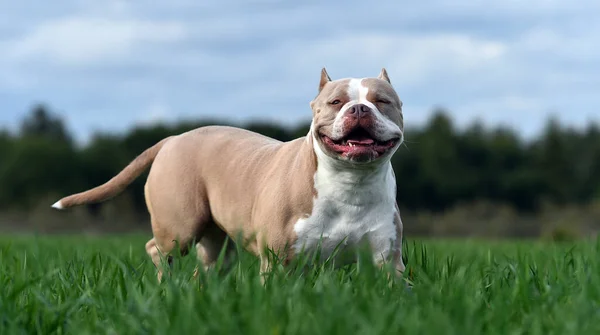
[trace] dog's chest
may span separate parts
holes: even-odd
[[[335,179],[322,180],[325,176],[317,174],[314,179],[318,194],[314,202],[311,215],[298,220],[294,227],[297,238],[294,247],[296,251],[313,252],[319,247],[322,257],[327,258],[338,248],[338,252],[351,251],[367,242],[373,253],[386,255],[395,239],[395,227],[394,223],[395,207],[395,183],[386,176],[375,182],[359,185],[353,188],[338,184]]]

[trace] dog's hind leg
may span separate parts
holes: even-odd
[[[166,257],[168,261],[173,251],[181,251],[182,256],[187,254],[192,242],[199,241],[212,220],[212,216],[207,196],[201,180],[190,174],[182,173],[182,165],[190,157],[185,157],[167,150],[159,155],[151,169],[145,185],[145,195],[147,207],[151,218],[152,230],[154,237],[147,245],[147,252],[158,269],[159,282],[163,275],[163,270],[161,266],[161,257]]]
[[[145,248],[147,253],[150,257],[157,270],[157,275],[159,283],[162,279],[163,272],[162,265],[162,261],[161,252],[156,245],[156,241],[154,237],[146,243]],[[168,255],[167,256],[167,260],[170,264],[170,259]]]
[[[176,236],[169,234],[163,234],[159,235],[155,234],[155,237],[150,240],[146,243],[146,251],[152,260],[157,269],[157,276],[159,283],[162,279],[164,267],[163,266],[163,260],[167,261],[170,267],[172,263],[172,254],[179,243],[179,250],[182,256],[186,256],[189,251],[189,245],[195,236]]]
[[[151,202],[149,193],[146,186],[146,201],[151,220],[152,230],[154,237],[146,243],[146,251],[152,260],[158,271],[157,275],[159,283],[162,279],[164,269],[162,260],[166,259],[170,267],[172,260],[172,253],[179,245],[179,251],[183,257],[189,252],[190,243],[199,236],[205,224],[207,216],[196,219],[194,213],[188,213],[184,211],[176,211],[166,210],[163,208],[173,204],[167,203]]]
[[[197,255],[199,262],[201,262],[205,270],[212,268],[216,263],[224,247],[226,247],[223,263],[224,267],[230,266],[230,262],[235,250],[234,244],[232,240],[228,240],[228,235],[213,222],[207,224],[198,243],[196,244],[197,250]],[[198,265],[194,273],[194,278],[198,277]]]

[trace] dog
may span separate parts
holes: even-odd
[[[318,250],[325,259],[339,249],[356,250],[359,246],[367,245],[375,263],[380,266],[390,261],[399,276],[406,270],[402,258],[402,241],[403,227],[396,199],[396,182],[390,159],[404,141],[402,102],[392,85],[385,68],[375,77],[332,80],[323,67],[316,97],[310,102],[312,121],[307,135],[285,143],[244,129],[226,126],[205,126],[178,135],[165,138],[139,155],[115,177],[98,187],[60,199],[52,207],[60,210],[75,206],[106,201],[118,195],[136,178],[150,167],[145,187],[145,198],[151,221],[153,237],[146,245],[146,250],[158,270],[158,281],[162,279],[161,257],[170,255],[179,248],[182,254],[188,253],[189,246],[196,242],[198,258],[207,269],[215,263],[228,237],[243,239],[245,249],[260,258],[260,274],[268,273],[272,264],[268,250],[280,253],[285,265],[302,252],[311,253]]]

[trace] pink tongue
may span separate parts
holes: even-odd
[[[374,143],[374,140],[368,137],[364,136],[365,137],[362,136],[358,137],[350,139],[347,140],[348,143],[356,144],[369,145]]]

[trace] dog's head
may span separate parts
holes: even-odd
[[[341,161],[362,164],[372,163],[390,158],[403,141],[403,124],[402,103],[391,84],[385,68],[378,77],[358,79],[349,78],[332,81],[323,67],[321,74],[318,96],[310,103],[313,113],[313,122],[311,126],[311,134],[319,150],[329,157]]]

